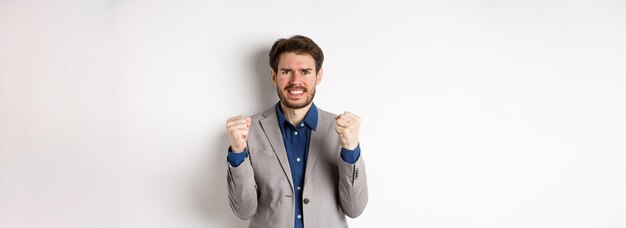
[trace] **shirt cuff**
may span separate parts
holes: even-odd
[[[360,156],[360,144],[353,150],[349,150],[342,147],[341,150],[341,157],[345,163],[353,164],[357,161]]]
[[[236,153],[232,151],[231,147],[229,147],[228,150],[227,160],[229,164],[233,167],[236,167],[240,165],[248,156],[247,148],[243,150],[244,151],[240,153]]]

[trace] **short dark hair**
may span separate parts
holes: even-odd
[[[282,38],[275,41],[269,53],[269,63],[274,72],[278,72],[278,65],[280,56],[282,53],[291,52],[298,54],[309,54],[315,61],[316,68],[315,70],[317,74],[321,68],[324,58],[323,53],[321,49],[314,41],[309,38],[305,36],[299,35],[295,35],[287,39]]]

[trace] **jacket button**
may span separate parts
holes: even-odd
[[[309,199],[307,198],[306,197],[303,201],[304,204],[308,204],[309,203]]]

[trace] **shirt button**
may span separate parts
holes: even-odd
[[[299,162],[302,160],[299,158],[297,158],[296,161]]]
[[[297,186],[297,190],[301,190],[301,187],[299,186]]]
[[[298,219],[302,219],[300,218],[303,216],[299,215],[297,217]]]
[[[304,123],[301,123],[300,126],[303,127],[304,127]]]
[[[303,201],[304,204],[308,204],[309,203],[309,199],[307,198],[306,197]]]
[[[298,132],[294,132],[295,135],[298,135]]]

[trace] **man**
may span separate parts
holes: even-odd
[[[322,67],[323,53],[317,44],[305,36],[294,36],[288,39],[280,39],[274,43],[270,52],[271,77],[280,101],[266,111],[249,117],[241,116],[229,118],[226,125],[231,144],[227,156],[228,170],[227,177],[230,205],[235,214],[242,219],[251,219],[250,226],[268,228],[281,227],[312,228],[316,227],[331,228],[347,227],[345,215],[354,218],[362,213],[368,201],[365,167],[358,140],[359,134],[360,118],[353,113],[345,112],[338,116],[317,108],[312,101],[315,95],[316,87],[321,81],[323,73]]]

